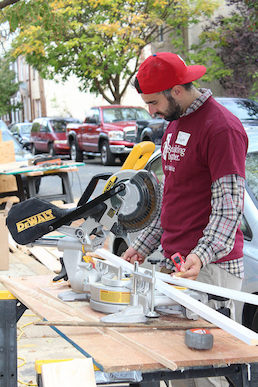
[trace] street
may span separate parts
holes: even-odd
[[[86,166],[78,167],[78,171],[74,172],[70,172],[69,175],[74,201],[77,202],[86,188],[88,184],[93,177],[98,174],[109,172],[114,173],[121,168],[121,164],[117,161],[117,164],[114,166],[106,166],[106,167],[102,165],[99,157],[94,158],[96,159],[89,160],[85,158],[84,161]],[[62,189],[61,184],[61,179],[57,176],[49,176],[46,178],[42,179],[39,194],[43,195],[52,194],[56,194],[61,193]],[[106,181],[100,180],[94,192],[93,196],[95,197],[101,194]]]

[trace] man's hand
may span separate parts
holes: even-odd
[[[200,258],[195,254],[189,254],[186,258],[185,263],[181,265],[180,276],[180,277],[189,279],[194,280],[196,279],[199,273],[202,266],[202,264]]]
[[[138,261],[140,265],[141,264],[144,262],[145,258],[134,249],[135,248],[129,247],[125,252],[122,257],[125,260],[133,264],[136,261]]]

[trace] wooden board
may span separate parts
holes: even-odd
[[[91,359],[74,359],[74,360],[63,362],[50,363],[42,365],[42,378],[44,387],[54,387],[58,386],[67,387],[75,386],[86,387],[96,387],[96,383],[94,371],[92,361]]]
[[[15,154],[14,145],[13,141],[6,141],[4,142],[0,142],[0,164],[6,163],[10,163],[15,162]],[[0,176],[0,192],[3,193],[8,192],[17,191],[17,187],[16,180],[14,176]]]
[[[15,176],[10,176],[0,175],[0,192],[2,193],[9,192],[13,192],[17,191],[17,185]]]
[[[166,368],[165,361],[170,364],[172,369],[189,366],[218,365],[258,362],[258,347],[251,347],[220,329],[211,329],[214,336],[214,345],[212,349],[207,351],[197,351],[187,348],[184,343],[184,330],[162,331],[148,328],[140,329],[116,328],[58,327],[61,334],[66,336],[94,358],[97,363],[102,365],[106,372],[137,370],[145,371]],[[50,276],[35,276],[37,277],[12,278],[7,281],[2,277],[2,281],[8,289],[30,309],[36,314],[49,320],[58,320],[99,321],[102,314],[92,310],[86,302],[72,303],[65,303],[56,298],[58,294],[69,289],[66,283],[53,284]]]
[[[15,160],[15,155],[14,144],[12,140],[8,141],[0,142],[0,163],[7,163],[14,162]]]
[[[30,253],[44,265],[49,269],[56,273],[59,273],[61,270],[62,269],[60,261],[52,254],[46,249],[41,247],[42,246],[36,246],[29,248]]]

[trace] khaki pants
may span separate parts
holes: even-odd
[[[209,264],[200,271],[197,281],[219,286],[229,288],[236,290],[241,290],[242,280],[235,276],[222,269],[216,264]],[[188,379],[182,380],[170,381],[170,386],[173,387],[228,387],[229,385],[225,377],[211,377],[207,378]],[[208,305],[214,309],[219,309],[222,305],[230,309],[232,319],[235,319],[235,306],[234,301],[230,300],[225,302],[210,300]]]

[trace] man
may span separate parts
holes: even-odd
[[[248,144],[247,136],[241,122],[229,111],[214,100],[210,90],[194,88],[192,82],[202,77],[207,70],[203,65],[187,66],[179,56],[169,52],[161,52],[148,57],[141,65],[135,80],[135,87],[148,107],[151,114],[159,114],[170,122],[163,137],[161,150],[164,175],[163,201],[160,216],[136,240],[126,251],[123,258],[132,263],[137,259],[140,263],[161,244],[164,256],[161,266],[166,267],[170,273],[173,266],[170,256],[179,251],[186,259],[181,268],[182,277],[240,290],[243,274],[243,235],[240,229],[240,224],[243,211],[245,180],[245,160]],[[230,308],[231,316],[234,319],[234,307],[232,302],[228,302],[226,306]],[[216,309],[221,305],[213,303]]]

